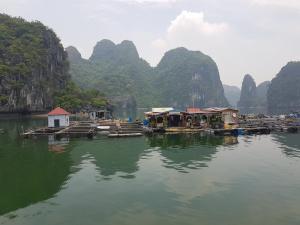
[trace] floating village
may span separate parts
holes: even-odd
[[[97,110],[91,110],[87,112],[81,112],[79,116],[80,119],[72,120],[73,115],[62,108],[58,107],[47,114],[48,120],[48,126],[30,129],[22,132],[21,136],[25,138],[44,136],[52,136],[57,139],[65,137],[71,138],[76,137],[85,137],[92,138],[98,134],[107,136],[111,138],[124,137],[132,137],[155,134],[156,133],[202,133],[211,135],[228,136],[271,134],[271,132],[282,132],[297,133],[300,129],[300,118],[299,114],[295,113],[285,116],[273,116],[273,117],[261,115],[240,115],[238,109],[214,107],[216,108],[188,108],[185,110],[178,110],[172,107],[154,108],[150,111],[144,113],[144,119],[133,121],[130,117],[126,120],[116,119],[113,118],[111,112],[105,109]]]

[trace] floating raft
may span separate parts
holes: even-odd
[[[127,122],[117,121],[115,126],[112,126],[109,131],[108,137],[134,137],[143,136],[143,129],[140,123],[132,122]]]
[[[256,128],[243,128],[225,129],[213,129],[213,134],[223,136],[227,136],[234,135],[232,136],[244,135],[261,134],[270,134],[271,130],[270,128],[264,127],[258,127]]]
[[[35,129],[36,130],[30,130],[26,132],[25,132],[21,135],[25,138],[29,138],[35,136],[43,136],[54,135],[54,136],[59,138],[64,137],[85,137],[92,138],[95,134],[96,136],[96,127],[92,126],[92,124],[91,123],[83,122],[76,122],[71,125],[67,127],[61,128],[47,128],[47,127]]]

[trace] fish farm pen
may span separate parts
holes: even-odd
[[[203,133],[211,135],[224,136],[254,135],[269,134],[272,132],[282,132],[295,133],[300,132],[300,126],[287,126],[283,125],[271,126],[264,126],[260,127],[246,126],[237,128],[217,129],[183,128],[185,127],[172,128],[168,128],[152,129],[148,127],[144,127],[141,122],[128,122],[117,120],[113,120],[109,121],[87,121],[75,122],[71,123],[69,127],[63,128],[51,128],[45,127],[39,128],[32,130],[27,131],[21,134],[22,137],[27,138],[38,136],[44,136],[53,135],[57,138],[67,137],[76,138],[83,137],[92,138],[98,134],[107,136],[111,138],[116,137],[133,137],[146,135],[150,135],[154,133]]]
[[[56,138],[71,137],[71,138],[84,137],[93,138],[96,134],[105,135],[110,138],[125,137],[133,137],[153,134],[154,133],[203,133],[211,135],[224,136],[254,135],[269,134],[272,132],[282,132],[297,133],[300,129],[300,123],[298,119],[288,118],[281,119],[277,117],[271,118],[256,118],[238,117],[238,110],[229,108],[209,108],[203,109],[193,108],[189,108],[185,111],[176,110],[172,108],[153,108],[151,112],[145,112],[145,121],[125,121],[117,119],[112,119],[96,118],[92,113],[93,117],[83,121],[70,121],[69,118],[70,113],[59,107],[48,113],[48,127],[43,127],[26,131],[21,134],[24,138],[29,138],[35,136],[44,136],[51,135]]]

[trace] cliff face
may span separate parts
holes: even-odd
[[[294,111],[300,111],[300,62],[290,62],[285,66],[281,70],[271,82],[268,92],[267,96],[268,102],[268,112],[271,114],[275,114],[290,113]]]
[[[227,85],[223,84],[224,92],[225,96],[227,99],[229,103],[232,107],[237,107],[237,104],[239,100],[241,93],[241,91],[239,87]]]
[[[55,92],[64,88],[70,78],[68,71],[67,55],[59,40],[53,31],[49,29],[39,22],[33,22],[29,23],[22,19],[18,18],[13,18],[6,15],[0,14],[0,37],[1,41],[0,45],[0,112],[30,112],[50,110],[53,106],[53,96]]]
[[[81,62],[79,61],[83,60],[81,55],[79,51],[74,47],[72,46],[70,46],[66,48],[66,51],[68,55],[68,60],[74,62]]]
[[[257,86],[253,78],[249,75],[245,75],[242,86],[240,99],[238,103],[238,109],[239,107],[241,113],[245,114],[249,114],[253,113],[258,114],[263,113],[263,114],[267,113],[267,92],[269,88],[270,84],[270,81],[267,81],[263,82]]]
[[[263,82],[257,86],[257,104],[259,112],[260,113],[264,113],[265,115],[268,111],[267,102],[267,93],[271,83],[270,81],[266,81],[264,82]]]
[[[239,108],[241,113],[245,114],[252,113],[256,113],[256,103],[257,95],[256,88],[256,84],[254,80],[251,75],[247,74],[246,76],[245,74],[243,81],[242,86],[240,99],[238,103],[238,108]]]
[[[198,51],[190,51],[184,48],[176,48],[178,49],[171,50],[166,53],[156,68],[155,88],[160,94],[161,102],[165,105],[167,105],[184,108],[190,106],[199,107],[228,106],[228,103],[224,95],[223,87],[219,76],[219,72],[216,63],[208,56]]]

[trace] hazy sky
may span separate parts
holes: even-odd
[[[0,0],[0,12],[15,16],[19,16],[29,20],[38,20],[53,29],[61,39],[65,47],[72,45],[76,47],[85,58],[89,57],[96,42],[102,39],[110,39],[117,43],[125,39],[132,40],[137,46],[140,56],[145,59],[152,65],[156,65],[167,50],[182,46],[192,50],[199,50],[213,58],[218,65],[222,82],[226,84],[241,85],[244,74],[249,73],[254,77],[257,83],[267,80],[271,80],[288,61],[300,60],[300,0],[47,0]]]

